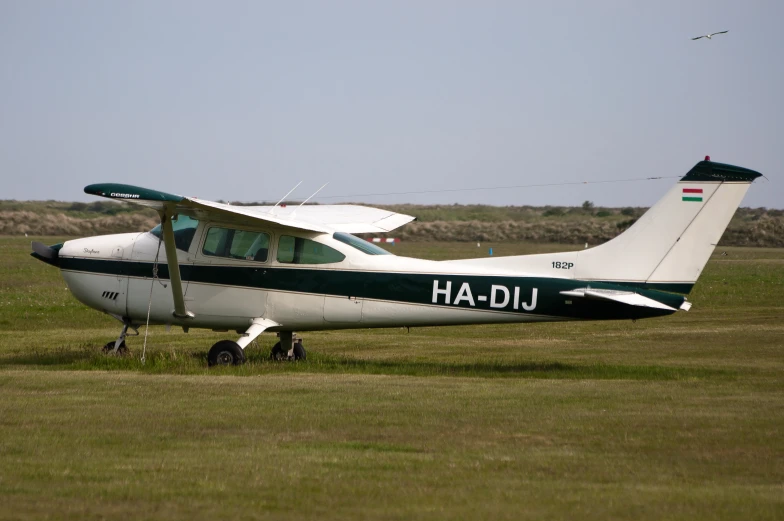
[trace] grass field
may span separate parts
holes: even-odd
[[[307,363],[271,363],[265,358],[276,338],[268,334],[248,349],[249,363],[239,368],[206,369],[206,351],[223,334],[150,328],[146,365],[140,364],[141,338],[131,339],[128,358],[106,358],[98,349],[118,333],[116,321],[82,306],[70,296],[57,270],[28,257],[29,239],[0,238],[0,519],[605,519],[783,519],[784,509],[784,249],[722,248],[728,255],[714,255],[690,297],[695,307],[667,318],[638,321],[373,330],[307,333]],[[394,247],[394,253],[437,259],[481,256],[492,246],[496,255],[555,251],[565,247],[516,244],[405,243]]]

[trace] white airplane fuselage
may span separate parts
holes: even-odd
[[[226,330],[245,330],[254,318],[266,316],[288,330],[301,331],[331,329],[562,320],[568,317],[537,314],[538,288],[523,282],[527,274],[507,270],[491,273],[488,269],[391,255],[367,255],[326,235],[308,234],[309,238],[338,250],[347,257],[342,262],[318,266],[288,265],[276,261],[273,248],[266,262],[209,257],[200,253],[199,240],[208,224],[200,224],[188,251],[177,250],[186,307],[195,317],[177,319],[173,315],[174,304],[166,275],[166,257],[157,237],[148,232],[100,236],[67,241],[59,251],[60,268],[67,285],[76,298],[86,305],[118,317],[128,317],[136,324],[146,322],[149,305],[151,323]],[[418,285],[414,288],[391,289],[388,295],[369,296],[367,281],[380,277],[388,278],[383,284]],[[342,275],[350,278],[340,292],[317,281],[306,282],[314,278],[333,279]],[[410,302],[410,291],[427,297],[428,302]],[[200,277],[193,270],[218,274],[223,280],[213,281],[210,276]],[[520,279],[517,286],[497,280],[498,276]],[[152,278],[157,254],[159,279]],[[284,284],[275,284],[275,278],[287,280]]]
[[[414,218],[378,209],[345,205],[284,208],[230,206],[127,185],[101,184],[85,187],[86,193],[148,205],[158,210],[162,224],[152,231],[76,239],[51,247],[34,242],[32,256],[58,267],[76,299],[123,322],[123,331],[113,347],[118,350],[128,328],[148,323],[236,331],[243,336],[237,342],[221,341],[210,350],[209,363],[235,363],[243,359],[242,350],[263,331],[280,331],[281,345],[290,343],[294,331],[382,327],[428,326],[570,320],[636,319],[668,315],[691,306],[684,296],[690,292],[753,180],[762,174],[744,168],[705,160],[696,165],[628,229],[607,243],[588,249],[548,254],[441,261],[434,261],[395,256],[350,234],[378,229],[393,230]]]

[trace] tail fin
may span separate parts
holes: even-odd
[[[657,203],[626,231],[610,241],[597,247],[578,252],[574,275],[575,279],[623,282],[641,286],[688,293],[696,281],[753,180],[761,176],[758,172],[740,167],[705,160],[698,163]]]
[[[627,230],[607,243],[585,250],[561,253],[463,260],[446,262],[511,274],[540,275],[586,281],[603,281],[639,288],[689,293],[705,265],[753,180],[760,177],[760,173],[744,168],[705,160],[698,163],[658,202]]]

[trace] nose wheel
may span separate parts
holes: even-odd
[[[123,326],[120,334],[116,340],[109,342],[103,346],[102,351],[105,354],[118,354],[123,355],[128,353],[128,349],[125,340],[128,335],[128,328],[132,329],[134,332],[133,336],[138,336],[138,330],[131,323],[128,319],[122,318]]]
[[[102,351],[105,354],[117,354],[124,355],[128,353],[128,349],[124,340],[118,345],[116,345],[116,341],[111,341],[103,346]]]

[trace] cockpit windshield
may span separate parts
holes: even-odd
[[[337,232],[333,234],[333,238],[339,241],[349,245],[369,255],[392,255],[391,253],[378,246],[348,233]]]
[[[184,215],[179,215],[176,219],[172,219],[172,225],[176,248],[183,251],[188,251],[199,223],[199,221],[188,216]],[[161,224],[152,229],[150,233],[161,239],[162,234]]]

